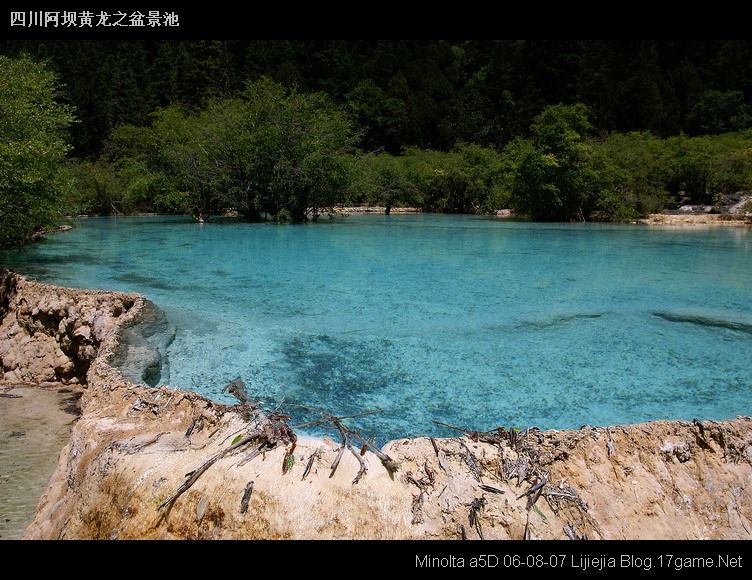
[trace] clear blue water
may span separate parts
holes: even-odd
[[[471,216],[354,216],[309,226],[253,225],[233,222],[199,225],[182,218],[85,219],[74,230],[0,256],[0,262],[41,280],[65,285],[141,292],[165,310],[178,332],[169,349],[170,375],[164,381],[223,401],[222,386],[239,375],[268,405],[290,408],[299,419],[307,416],[296,404],[344,414],[380,407],[385,413],[361,419],[359,425],[380,441],[399,436],[444,433],[432,419],[483,430],[499,426],[563,428],[667,418],[726,418],[750,413],[752,389],[752,233],[745,229],[674,230],[627,226],[509,223]]]

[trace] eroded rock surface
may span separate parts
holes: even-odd
[[[0,366],[5,383],[40,383],[44,382],[85,383],[89,366],[96,356],[102,340],[113,330],[119,318],[133,306],[138,296],[119,293],[75,290],[51,286],[30,281],[4,270],[0,271]]]

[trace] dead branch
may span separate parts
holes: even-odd
[[[607,436],[607,440],[606,444],[607,448],[607,455],[610,457],[614,455],[615,453],[615,449],[609,426],[606,428]]]
[[[484,496],[479,497],[481,498],[475,498],[469,505],[469,512],[468,517],[470,525],[474,527],[480,539],[484,540],[480,518],[480,513],[484,508],[486,504],[486,500]]]
[[[331,470],[329,478],[332,478],[336,472],[342,457],[346,448],[343,444],[339,449],[339,451],[334,461],[331,466]]]
[[[145,441],[134,443],[133,442],[134,437],[127,442],[115,441],[109,445],[109,449],[116,449],[126,454],[130,455],[136,453],[157,442],[163,435],[167,434],[167,432],[161,432],[154,435]]]
[[[160,510],[166,507],[170,510],[176,500],[192,486],[200,477],[205,472],[215,463],[230,453],[247,445],[258,438],[259,434],[256,432],[245,437],[235,444],[215,454],[198,468],[190,473],[186,474],[186,479],[172,496],[160,504],[158,508]]]
[[[243,458],[237,465],[238,468],[248,463],[260,455],[264,450],[266,446],[263,442],[258,448],[254,450]],[[272,448],[267,450],[274,449]]]
[[[380,409],[374,409],[351,415],[337,416],[322,412],[322,418],[297,425],[294,428],[314,427],[329,424],[338,430],[342,443],[340,451],[334,461],[330,475],[332,477],[338,466],[345,448],[352,446],[352,443],[359,443],[361,457],[365,456],[365,451],[370,450],[377,456],[392,479],[399,468],[399,463],[378,449],[375,444],[356,430],[351,429],[342,423],[343,420],[361,417],[384,412]],[[360,472],[353,482],[357,483],[364,474]],[[362,469],[364,464],[359,460]],[[358,453],[354,449],[350,449],[354,453]]]
[[[433,424],[434,423],[438,425],[458,432],[470,438],[471,433],[477,433],[471,430],[446,423],[437,420],[433,420]]]
[[[297,437],[285,421],[285,417],[281,415],[268,415],[257,406],[245,403],[238,408],[249,417],[250,427],[247,434],[236,443],[216,453],[195,470],[185,475],[186,479],[179,487],[173,495],[159,505],[159,510],[167,508],[166,513],[168,513],[178,498],[195,484],[199,477],[204,473],[216,462],[242,448],[246,447],[253,442],[259,442],[259,447],[240,463],[245,463],[255,457],[265,449],[271,450],[280,445],[292,444],[294,450]],[[242,393],[244,388],[243,382],[238,379],[226,387],[228,390],[232,390]]]
[[[0,393],[0,397],[5,398],[13,398],[11,399],[20,398],[24,398],[20,395],[19,395],[8,393]]]
[[[246,486],[241,500],[240,509],[240,513],[244,514],[247,512],[254,485],[254,481],[249,481]]]
[[[304,481],[309,474],[313,466],[315,460],[321,456],[321,449],[316,449],[309,457],[302,478]]]
[[[331,422],[331,418],[335,418],[340,421],[348,419],[358,418],[370,415],[383,413],[383,410],[379,409],[374,409],[351,415],[337,416],[336,417],[327,413],[323,413],[323,418],[296,425],[291,428],[296,429],[319,426]]]
[[[498,494],[502,494],[506,493],[502,490],[492,486],[483,484],[479,484],[480,490],[481,489],[490,493]]]
[[[227,392],[239,400],[243,404],[248,403],[250,399],[246,390],[246,386],[244,382],[238,377],[224,387],[223,390]]]
[[[353,480],[353,485],[357,484],[361,479],[367,473],[368,467],[366,462],[363,456],[359,453],[350,445],[348,445],[348,448],[354,456],[359,462],[360,468],[356,476]]]
[[[544,487],[548,482],[548,477],[545,473],[539,480],[526,491],[524,493],[517,497],[517,499],[527,496],[527,503],[526,508],[528,511],[533,507],[540,497]]]
[[[435,480],[435,473],[430,467],[425,459],[423,468],[426,475],[428,485],[434,488]]]
[[[588,512],[588,507],[586,503],[577,493],[573,488],[565,484],[560,484],[559,488],[551,488],[550,486],[542,493],[551,508],[557,514],[562,504],[564,502],[573,503],[578,509],[584,512]]]
[[[350,432],[341,421],[340,417],[330,416],[329,419],[339,432],[342,440],[342,446],[335,462],[338,466],[342,453],[345,448],[351,452],[358,462],[360,466],[359,470],[352,482],[353,485],[357,484],[366,473],[368,468],[363,455],[354,449],[351,443],[351,436]],[[331,476],[332,477],[337,466],[333,464]],[[362,448],[368,447],[365,444]],[[362,416],[362,414],[355,416]]]
[[[469,468],[472,474],[476,480],[480,483],[482,483],[482,474],[477,459],[470,449],[466,445],[461,439],[459,442],[465,451],[462,455],[463,460]]]
[[[448,473],[446,462],[446,455],[444,451],[438,447],[437,443],[433,437],[431,437],[430,440],[435,452],[439,466],[445,473]]]

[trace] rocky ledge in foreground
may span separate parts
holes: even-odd
[[[341,432],[351,445],[342,451],[340,442],[295,436],[280,417],[268,415],[251,403],[232,406],[219,405],[192,393],[134,385],[109,363],[117,349],[121,326],[134,322],[145,306],[141,298],[113,293],[82,293],[36,284],[6,273],[0,298],[1,329],[7,328],[5,319],[18,320],[20,307],[33,319],[34,301],[47,292],[78,305],[83,298],[113,305],[99,313],[110,320],[87,370],[81,416],[25,536],[31,538],[557,538],[752,538],[752,420],[743,417],[732,421],[666,421],[606,428],[586,427],[576,431],[506,431],[460,434],[455,438],[396,440],[379,450],[356,446],[345,426]],[[0,349],[15,339],[2,330]],[[35,331],[49,334],[49,324]]]

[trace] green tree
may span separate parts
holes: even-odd
[[[233,122],[226,125],[231,131],[220,148],[220,166],[225,162],[225,174],[230,176],[230,185],[226,202],[236,208],[242,207],[248,218],[263,213],[274,220],[300,222],[317,217],[320,209],[330,207],[343,198],[351,179],[354,137],[348,118],[329,98],[320,93],[307,94],[285,88],[266,78],[248,85],[233,113]]]
[[[514,160],[512,166],[513,175],[512,194],[513,204],[518,212],[528,214],[534,219],[543,221],[584,220],[589,213],[593,198],[599,186],[593,164],[592,148],[586,137],[591,130],[585,105],[557,105],[548,107],[535,119],[531,128],[533,139],[514,142],[507,150],[507,154]]]
[[[354,185],[360,201],[366,202],[370,205],[384,206],[388,214],[394,206],[411,206],[422,205],[422,199],[413,194],[417,193],[409,180],[404,167],[404,158],[395,156],[388,153],[381,153],[363,156],[358,165],[357,179]]]
[[[705,92],[690,112],[687,120],[689,130],[695,134],[716,134],[744,129],[752,125],[752,109],[745,102],[743,91],[728,91],[724,92],[715,90]]]
[[[390,96],[369,79],[360,82],[347,96],[347,108],[360,130],[360,145],[367,151],[386,151],[392,153],[399,153],[403,145],[405,128],[407,122],[407,113],[404,101]]]
[[[7,245],[27,240],[39,229],[52,223],[58,214],[58,194],[62,185],[60,166],[68,150],[65,131],[73,119],[70,108],[56,102],[57,86],[55,74],[26,56],[13,60],[0,56],[0,245]]]
[[[287,89],[267,78],[249,84],[239,98],[214,100],[203,110],[192,113],[179,106],[165,108],[154,114],[149,128],[121,127],[113,133],[107,148],[108,154],[119,168],[119,176],[125,181],[125,195],[141,204],[157,194],[174,206],[184,206],[201,222],[219,210],[235,210],[251,221],[258,221],[265,217],[280,221],[302,222],[317,216],[321,208],[329,207],[342,198],[351,178],[354,137],[347,117],[329,98],[320,93],[306,94]],[[144,169],[133,171],[141,162]]]
[[[645,214],[658,212],[666,206],[668,199],[667,183],[671,177],[670,156],[665,140],[646,132],[635,132],[626,134],[618,133],[611,134],[607,138],[593,142],[595,157],[596,169],[603,182],[603,189],[597,194],[596,209],[602,219],[626,220],[636,218]]]

